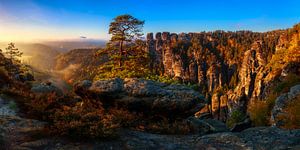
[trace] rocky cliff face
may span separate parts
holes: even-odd
[[[287,67],[292,61],[296,66],[300,62],[298,58],[295,54],[289,54],[291,49],[295,49],[299,43],[293,32],[290,36],[290,31],[281,30],[263,33],[255,33],[246,31],[232,32],[217,31],[213,32],[189,33],[184,33],[178,34],[166,32],[161,33],[157,33],[153,39],[153,33],[149,33],[146,40],[148,53],[152,54],[152,65],[155,70],[161,74],[167,76],[177,79],[186,83],[193,83],[197,84],[201,87],[202,93],[207,95],[207,99],[211,100],[211,110],[214,117],[222,120],[226,120],[227,116],[234,110],[238,109],[244,112],[246,111],[248,102],[252,100],[262,100],[267,96],[273,81],[276,80],[285,73],[291,71],[291,67],[287,71],[277,66]],[[280,62],[276,60],[280,51],[284,51],[284,57],[288,57]],[[299,51],[294,51],[294,53],[299,53]],[[291,72],[298,73],[295,70]],[[291,58],[288,56],[294,56]]]
[[[208,91],[211,91],[227,82],[226,67],[227,67],[223,62],[218,60],[216,54],[211,53],[209,56],[212,60],[207,61],[205,57],[205,53],[210,53],[210,50],[198,49],[193,49],[192,41],[194,34],[192,33],[188,34],[182,33],[178,35],[173,33],[171,35],[169,32],[165,32],[161,33],[157,33],[154,40],[152,32],[147,35],[147,49],[150,54],[153,54],[153,58],[152,65],[157,71],[166,76],[173,77],[182,80],[186,82],[199,83],[208,87]]]

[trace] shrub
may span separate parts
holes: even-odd
[[[151,80],[160,82],[168,84],[180,84],[180,81],[176,80],[173,79],[173,78],[165,76],[153,75],[150,74],[145,77],[147,80]]]
[[[49,93],[51,94],[47,94],[33,97],[28,101],[26,102],[25,106],[28,110],[27,114],[31,117],[42,120],[47,120],[49,119],[49,115],[55,111],[54,107],[52,110],[50,107],[53,106],[59,102],[59,98],[57,97],[55,93]]]
[[[275,83],[273,87],[272,86],[270,92],[266,98],[262,101],[257,100],[250,103],[247,110],[251,120],[255,126],[266,126],[270,125],[270,118],[271,112],[274,106],[276,98],[281,94],[284,93],[288,92],[291,87],[295,85],[300,83],[300,77],[294,74],[288,74],[281,82]]]
[[[57,133],[68,136],[74,138],[83,138],[81,137],[90,138],[112,138],[117,136],[117,130],[120,126],[120,124],[116,117],[111,114],[105,113],[105,110],[102,108],[101,103],[92,102],[88,100],[82,101],[84,102],[79,102],[73,107],[66,106],[62,106],[62,109],[57,110],[53,116],[52,115],[53,121],[53,127]]]
[[[170,121],[169,119],[162,117],[156,118],[152,116],[145,116],[142,114],[133,113],[126,110],[114,107],[104,109],[101,103],[97,100],[85,98],[86,99],[75,99],[71,96],[57,97],[54,93],[40,96],[35,96],[35,98],[29,100],[26,105],[28,114],[36,119],[47,121],[52,135],[60,135],[69,137],[75,139],[80,139],[84,138],[89,139],[108,139],[117,137],[119,129],[123,127],[149,131],[151,132],[171,134],[186,134],[191,132],[189,125],[183,120],[174,120]]]
[[[16,110],[17,108],[17,106],[15,102],[14,101],[10,101],[8,105],[9,107],[9,109]]]
[[[270,113],[269,115],[270,110],[268,109],[268,105],[265,101],[261,101],[257,100],[255,101],[250,103],[248,107],[248,112],[251,120],[254,126],[265,126],[269,124],[269,119]]]
[[[246,114],[241,111],[237,110],[235,110],[230,114],[232,115],[228,118],[226,123],[228,127],[232,128],[234,125],[234,124],[244,121],[246,118]]]
[[[139,125],[141,126],[146,130],[150,132],[162,134],[187,134],[192,132],[192,130],[191,128],[186,121],[182,120],[179,120],[171,121],[168,119],[164,117],[159,121],[154,121],[148,122],[148,124],[144,126],[145,125]]]
[[[279,94],[273,92],[272,91],[264,101],[257,100],[250,102],[248,107],[247,111],[254,126],[266,126],[270,125],[270,118],[271,112],[275,104],[275,101]]]
[[[58,135],[67,136],[74,139],[85,138],[99,138],[113,138],[117,137],[117,132],[120,127],[126,127],[131,126],[136,119],[136,115],[122,109],[112,108],[105,110],[102,106],[101,102],[91,99],[74,99],[74,97],[70,95],[69,96],[57,97],[55,93],[51,93],[35,97],[28,102],[27,101],[28,113],[31,117],[49,122],[50,129],[54,135]]]

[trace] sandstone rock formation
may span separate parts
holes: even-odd
[[[50,83],[44,83],[33,85],[33,88],[32,86],[31,91],[39,95],[54,93],[59,96],[62,96],[63,94],[62,90],[53,85],[49,82]]]
[[[140,111],[147,114],[155,114],[166,115],[172,118],[180,116],[185,117],[192,115],[204,107],[207,102],[205,101],[204,97],[197,92],[191,89],[181,85],[169,85],[147,80],[133,78],[129,78],[124,80],[117,78],[110,80],[104,80],[96,81],[92,83],[88,81],[84,81],[80,83],[76,84],[74,88],[76,93],[82,96],[86,96],[87,95],[92,97],[97,98],[105,104],[114,105],[127,109],[134,111]]]
[[[264,47],[263,42],[261,41],[257,41],[252,45],[251,49],[245,52],[242,61],[241,69],[239,71],[239,77],[240,81],[236,87],[233,92],[231,91],[227,93],[229,98],[229,113],[233,110],[239,109],[241,111],[245,111],[247,108],[247,104],[249,100],[249,99],[254,98],[260,97],[262,93],[263,85],[264,87],[263,79],[265,72],[262,72],[265,70],[263,70],[266,64],[265,59],[263,56],[263,51],[262,47]]]
[[[227,119],[227,114],[236,109],[246,110],[247,104],[250,99],[262,99],[264,95],[264,89],[267,83],[264,79],[268,73],[268,71],[265,67],[267,63],[268,56],[273,47],[269,44],[265,44],[265,41],[275,39],[274,45],[277,44],[276,38],[279,34],[270,33],[262,40],[256,40],[260,38],[253,38],[252,45],[242,52],[237,52],[239,44],[244,44],[241,39],[235,38],[242,35],[251,34],[247,32],[236,32],[236,37],[232,36],[228,36],[226,32],[221,31],[217,31],[213,33],[194,33],[184,34],[186,33],[177,34],[166,32],[156,34],[155,38],[153,38],[153,34],[149,33],[146,40],[148,52],[151,54],[153,60],[152,65],[155,70],[166,76],[172,77],[190,83],[195,83],[200,86],[203,93],[210,93],[212,96],[211,102],[212,108],[212,113],[214,117],[224,121]],[[217,93],[215,92],[231,84],[236,87],[234,90],[227,93]],[[221,47],[226,47],[226,45],[236,50],[230,52]],[[228,43],[222,43],[222,38],[228,39]],[[260,35],[252,35],[258,37]],[[241,55],[238,57],[236,53]],[[161,69],[157,69],[159,65]],[[231,81],[234,77],[235,81]]]

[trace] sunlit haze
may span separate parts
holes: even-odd
[[[0,0],[0,41],[4,42],[13,41],[29,42],[33,41],[64,40],[68,40],[109,39],[108,30],[109,24],[114,17],[121,14],[130,14],[142,20],[145,20],[144,32],[170,31],[171,32],[195,32],[217,30],[243,30],[264,31],[287,28],[300,21],[300,1],[296,0],[281,1],[277,0],[245,0],[247,1],[234,0],[220,1],[222,0],[206,1],[192,0],[188,1],[172,0],[124,0],[120,1],[114,0],[103,0],[101,1],[91,0],[5,0]],[[87,39],[80,39],[81,36],[87,37]]]

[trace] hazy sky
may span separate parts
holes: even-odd
[[[111,20],[118,15],[127,13],[146,21],[144,29],[144,32],[168,31],[173,32],[193,32],[217,30],[218,29],[235,31],[244,29],[258,31],[264,31],[281,28],[288,28],[300,21],[300,0],[209,0],[202,1],[200,0],[0,0],[0,41],[25,41],[48,40],[79,39],[80,36],[85,36],[89,39],[109,39],[108,27]]]

